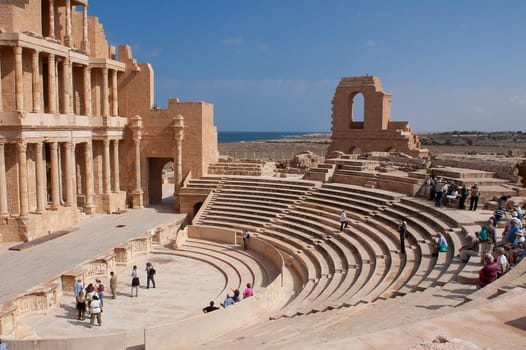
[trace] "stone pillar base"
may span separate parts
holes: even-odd
[[[92,205],[86,205],[84,208],[84,213],[88,215],[93,216],[96,214],[96,206]]]
[[[143,191],[134,191],[131,193],[132,203],[132,208],[137,209],[142,209],[144,208],[143,199]]]

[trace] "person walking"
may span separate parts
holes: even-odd
[[[476,211],[478,204],[479,196],[480,194],[479,189],[477,184],[475,184],[471,187],[470,198],[470,210],[475,211]]]
[[[85,293],[84,290],[81,290],[76,298],[77,303],[76,307],[78,312],[78,320],[83,320],[85,319],[86,303]]]
[[[138,266],[134,265],[132,270],[131,277],[132,277],[131,294],[130,296],[133,297],[133,292],[135,288],[135,297],[138,297],[138,288],[140,284],[140,281],[138,275],[137,267]]]
[[[155,278],[156,271],[153,266],[150,262],[147,262],[146,266],[147,280],[147,289],[149,289],[151,281],[153,288],[155,288],[156,287],[155,280],[154,276]]]
[[[400,253],[404,255],[406,254],[405,247],[405,241],[407,234],[407,222],[402,220],[399,226],[400,246]]]
[[[110,279],[110,287],[113,299],[116,299],[116,295],[117,283],[118,282],[117,277],[113,271],[111,271],[110,274],[111,278]]]
[[[342,210],[340,214],[340,232],[342,232],[346,227],[347,229],[348,224],[347,217],[345,210]]]

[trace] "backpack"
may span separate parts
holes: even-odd
[[[154,275],[156,274],[156,270],[152,267],[149,271],[149,274],[153,276]]]
[[[479,232],[479,240],[482,242],[486,242],[488,241],[488,237],[487,228],[484,226]]]

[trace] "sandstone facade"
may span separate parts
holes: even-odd
[[[28,0],[23,2],[0,1],[0,217],[0,241],[30,240],[62,227],[74,225],[82,214],[109,213],[131,206],[139,208],[159,199],[161,182],[160,168],[171,160],[176,164],[177,186],[188,172],[200,176],[205,173],[209,162],[217,160],[217,132],[213,123],[213,106],[204,102],[186,103],[171,99],[167,110],[153,108],[153,70],[149,64],[137,64],[126,45],[117,50],[108,44],[98,19],[87,15],[87,0]]]
[[[371,76],[359,76],[348,78],[342,78],[336,90],[332,103],[332,134],[329,152],[340,151],[344,153],[358,154],[372,151],[387,152],[396,151],[406,153],[412,156],[422,157],[428,154],[427,149],[420,149],[420,139],[413,134],[407,122],[397,122],[391,121],[391,94],[384,92],[379,78]],[[363,94],[364,108],[362,121],[356,120],[355,107],[355,99],[358,94]]]

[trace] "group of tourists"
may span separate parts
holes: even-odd
[[[77,319],[80,320],[90,319],[90,328],[94,325],[95,319],[100,327],[102,324],[102,315],[104,303],[104,298],[105,286],[99,278],[96,278],[94,283],[89,283],[85,288],[81,279],[77,279],[74,285],[74,292],[76,303],[77,315]],[[135,297],[138,297],[138,289],[140,285],[140,281],[137,266],[134,264],[131,275],[132,279],[131,286],[131,292],[130,296],[133,297],[135,291]],[[147,285],[146,289],[150,288],[150,282],[155,289],[155,278],[156,270],[149,261],[146,265]],[[117,295],[117,288],[118,282],[117,277],[113,271],[111,271],[109,285],[112,299],[116,299]]]
[[[241,301],[242,299],[246,299],[254,295],[254,291],[251,283],[247,283],[241,298],[241,294],[239,289],[232,290],[233,294],[231,296],[227,294],[225,299],[220,305],[225,308],[234,304]],[[202,309],[203,313],[208,313],[220,309],[216,307],[214,301],[210,301],[210,305]]]
[[[431,175],[427,176],[424,183],[423,192],[423,196],[429,196],[429,200],[434,201],[436,207],[441,207],[444,205],[458,205],[458,209],[465,210],[466,208],[466,202],[469,197],[469,210],[475,211],[477,208],[480,195],[479,185],[475,184],[469,188],[464,183],[461,187],[453,181],[448,181],[431,173]]]
[[[505,203],[511,197],[504,195],[499,198],[497,206],[493,214],[475,235],[471,234],[466,235],[466,244],[459,249],[459,257],[463,262],[467,262],[471,256],[480,256],[481,262],[484,266],[479,272],[478,287],[481,288],[494,281],[501,276],[508,272],[510,268],[518,263],[526,256],[525,245],[524,219],[521,207],[518,203],[513,203],[511,213],[505,209]],[[496,226],[505,219],[504,227],[500,240],[497,234]]]
[[[90,327],[94,326],[95,318],[99,326],[102,326],[102,313],[104,301],[104,295],[105,287],[101,280],[97,278],[94,283],[89,283],[85,288],[81,279],[77,279],[74,285],[74,292],[76,301],[77,317],[78,320],[83,320],[88,316],[90,319]],[[116,278],[113,271],[110,273],[112,280],[110,278],[110,286],[112,293],[112,297],[115,298],[116,288]]]

